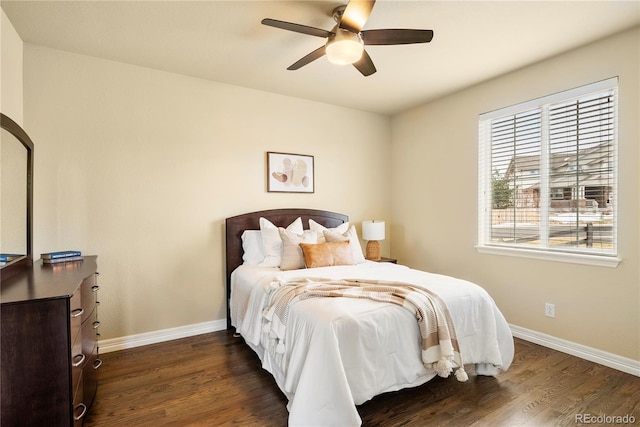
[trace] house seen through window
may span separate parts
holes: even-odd
[[[481,115],[479,129],[479,248],[499,248],[542,251],[552,254],[576,254],[610,256],[616,256],[617,136],[617,77]]]

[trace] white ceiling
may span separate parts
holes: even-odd
[[[332,29],[331,10],[347,1],[156,1],[13,1],[1,0],[2,7],[24,42],[291,96],[314,100],[384,114],[394,113],[640,24],[640,1],[416,1],[378,0],[364,29],[413,28],[435,30],[432,43],[400,46],[368,46],[367,50],[377,67],[377,73],[365,78],[353,66],[333,66],[324,57],[296,71],[286,71],[288,66],[324,43],[324,39],[260,25],[261,18],[268,17],[326,29]]]

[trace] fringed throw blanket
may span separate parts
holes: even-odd
[[[286,282],[273,280],[266,290],[268,294],[264,316],[263,334],[276,346],[276,353],[284,353],[286,348],[285,338],[290,306],[299,301],[311,298],[324,297],[340,297],[361,298],[396,304],[410,311],[417,319],[422,339],[422,361],[442,377],[448,377],[455,367],[457,368],[455,375],[460,382],[469,379],[465,371],[452,319],[445,302],[434,293],[424,288],[401,282],[351,279],[347,280],[329,280],[314,278],[302,278]]]

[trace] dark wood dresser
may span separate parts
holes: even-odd
[[[98,357],[98,335],[97,296],[97,256],[87,256],[81,261],[52,264],[44,264],[40,261],[2,282],[0,315],[1,393],[0,423],[3,427],[12,426],[80,426],[96,395],[98,380],[98,369],[102,363]]]

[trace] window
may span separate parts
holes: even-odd
[[[482,251],[616,266],[617,202],[617,77],[481,115],[479,126],[479,230],[478,249]]]

